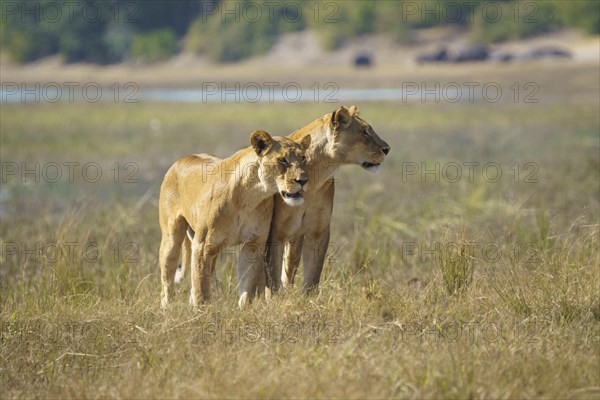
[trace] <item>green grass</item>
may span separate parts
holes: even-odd
[[[196,312],[188,307],[189,284],[183,284],[169,310],[159,310],[158,248],[160,239],[157,210],[158,189],[164,172],[175,159],[191,152],[208,152],[224,156],[247,144],[250,131],[260,128],[275,134],[287,134],[336,106],[319,104],[103,104],[1,105],[2,163],[99,163],[104,174],[97,183],[86,182],[76,169],[74,181],[27,183],[10,175],[1,185],[0,332],[0,389],[2,398],[172,397],[477,398],[597,398],[600,394],[599,146],[598,77],[594,68],[562,81],[569,71],[549,68],[538,76],[541,92],[539,104],[360,103],[361,114],[393,148],[377,176],[351,166],[339,170],[330,250],[319,294],[304,298],[296,287],[267,303],[260,301],[241,311],[236,306],[236,278],[231,254],[218,262],[212,302]],[[454,184],[444,177],[408,175],[407,166],[445,167],[453,163],[498,163],[503,176],[495,183],[477,167],[471,182],[465,174]],[[126,162],[136,163],[135,182],[124,182]],[[121,169],[116,184],[111,166],[117,161]]]

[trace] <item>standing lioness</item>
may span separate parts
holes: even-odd
[[[313,138],[306,154],[310,181],[303,205],[292,208],[279,199],[275,199],[269,239],[267,275],[269,288],[276,291],[281,284],[285,285],[292,284],[302,255],[304,275],[303,289],[308,292],[319,284],[325,256],[329,243],[330,223],[333,206],[334,190],[334,174],[341,165],[356,164],[375,173],[388,154],[390,146],[378,136],[371,126],[359,116],[358,109],[354,106],[349,108],[342,107],[317,119],[289,136],[292,140],[301,141],[308,137]]]
[[[174,292],[173,284],[182,243],[184,263],[191,255],[191,304],[196,307],[201,300],[208,301],[210,294],[210,277],[213,272],[217,255],[224,247],[243,244],[237,266],[237,273],[239,281],[239,306],[251,300],[257,291],[260,281],[264,282],[264,253],[273,207],[273,195],[279,192],[284,202],[292,206],[303,204],[303,188],[309,179],[305,169],[304,150],[310,145],[310,138],[301,140],[301,145],[287,138],[273,137],[263,131],[254,131],[250,138],[251,146],[241,150],[229,158],[222,159],[206,154],[192,155],[181,158],[167,171],[160,190],[159,215],[162,237],[159,256],[162,284],[161,306],[166,306]],[[184,240],[189,227],[195,232],[192,242]]]

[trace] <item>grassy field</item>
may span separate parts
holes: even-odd
[[[0,291],[0,396],[4,398],[193,397],[200,398],[312,397],[333,398],[598,398],[600,394],[600,282],[599,235],[600,107],[598,66],[538,66],[520,74],[514,67],[504,71],[481,70],[477,79],[498,82],[507,93],[500,102],[359,102],[361,114],[393,148],[377,176],[350,165],[338,172],[331,244],[319,294],[304,298],[296,287],[266,303],[260,300],[241,312],[236,306],[235,249],[220,258],[214,280],[213,302],[195,311],[188,306],[189,283],[183,284],[168,310],[159,310],[158,248],[160,240],[157,208],[158,190],[164,172],[177,157],[197,151],[224,156],[247,144],[250,131],[260,128],[282,136],[336,108],[337,104],[212,104],[110,103],[2,104],[0,156],[2,160]],[[514,100],[508,86],[533,81],[538,85],[537,104]],[[447,81],[468,81],[468,75],[453,76],[446,67],[441,73]]]

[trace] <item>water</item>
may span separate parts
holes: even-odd
[[[257,84],[237,85],[230,87],[207,86],[201,89],[140,89],[133,83],[120,86],[102,87],[98,85],[74,86],[63,86],[55,84],[28,86],[3,83],[0,92],[0,103],[28,103],[85,102],[92,103],[103,102],[128,103],[151,102],[216,103],[279,103],[283,102],[294,103],[304,102],[327,103],[341,103],[371,101],[426,102],[473,102],[486,97],[490,93],[458,85],[433,85],[429,86],[417,85],[405,86],[401,88],[372,88],[360,89],[340,88],[332,83],[318,87],[302,88],[297,84],[281,86],[261,86]]]

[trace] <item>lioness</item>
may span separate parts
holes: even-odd
[[[298,207],[291,207],[276,197],[268,242],[267,269],[267,286],[272,291],[277,291],[281,283],[284,287],[293,282],[302,255],[304,277],[303,290],[307,292],[318,286],[327,249],[329,244],[330,226],[334,195],[334,183],[333,176],[339,166],[346,164],[357,164],[372,172],[377,171],[390,149],[389,145],[377,135],[371,126],[359,116],[358,109],[354,106],[349,108],[342,107],[319,118],[293,133],[288,137],[298,142],[308,137],[313,138],[306,153],[309,182],[303,204]]]
[[[161,306],[165,307],[174,293],[174,279],[182,244],[184,265],[191,259],[191,305],[198,306],[201,299],[208,302],[210,295],[210,277],[213,272],[217,255],[224,247],[243,244],[237,266],[239,302],[240,307],[252,299],[256,292],[264,286],[264,250],[269,230],[275,193],[279,192],[283,203],[291,207],[303,204],[303,189],[309,178],[306,171],[304,153],[310,142],[311,138],[303,138],[299,144],[287,138],[273,137],[263,131],[254,131],[250,137],[250,146],[225,159],[203,154],[186,156],[175,162],[167,172],[161,185],[159,203],[159,216],[162,235],[159,258],[162,284]],[[184,240],[188,228],[195,232],[193,240]]]

